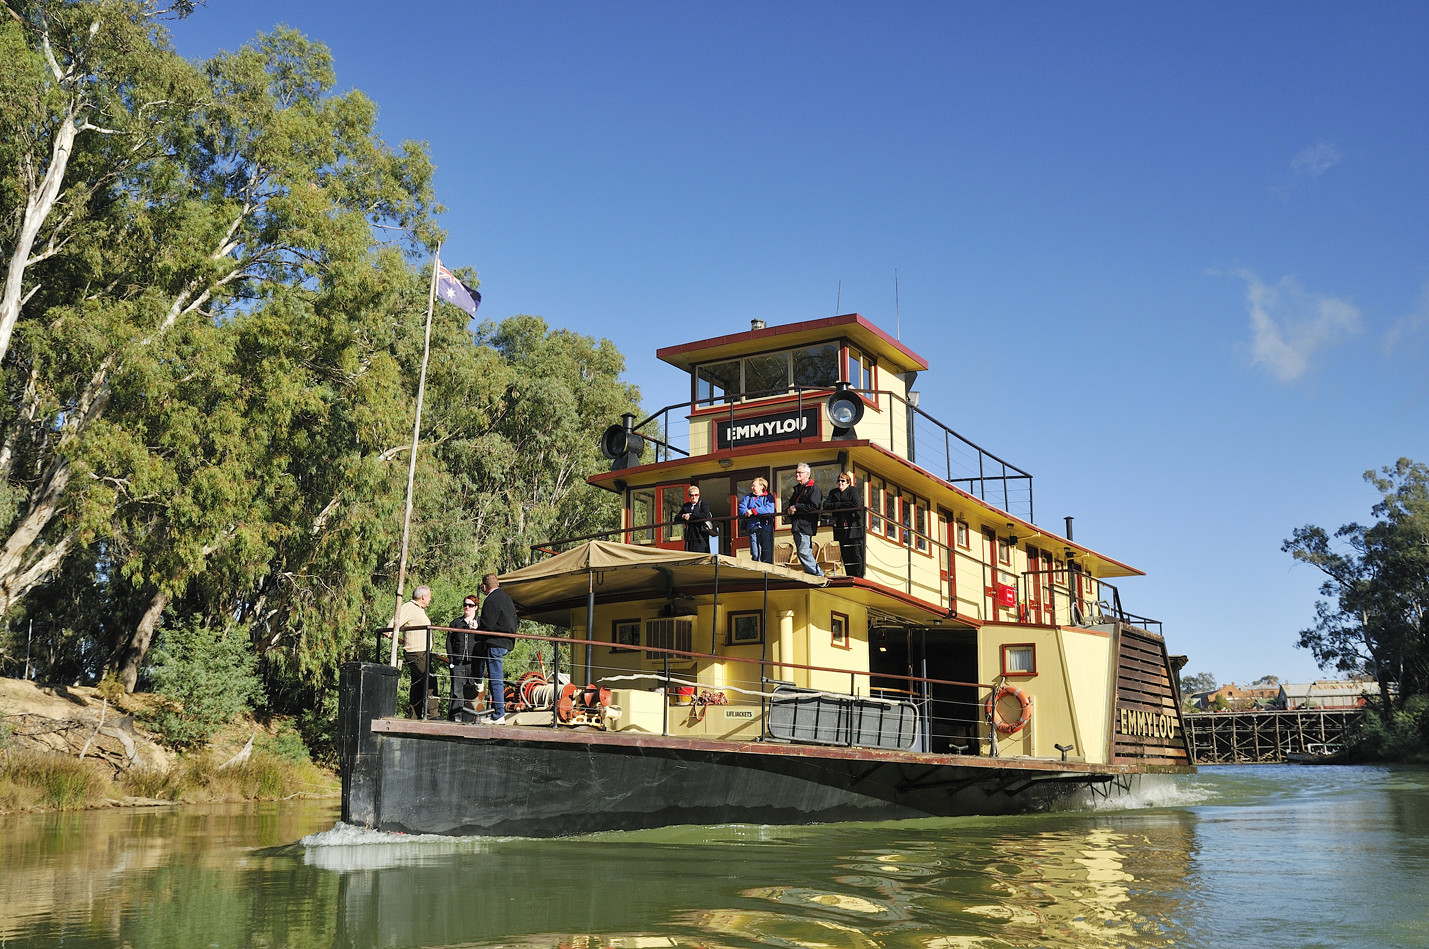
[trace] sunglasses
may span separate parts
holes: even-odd
[[[462,605],[466,608],[474,608],[478,605],[473,602],[466,602]]]

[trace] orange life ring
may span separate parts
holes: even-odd
[[[989,721],[994,724],[996,731],[1001,734],[1014,734],[1028,724],[1032,714],[1030,697],[1019,689],[1009,685],[1003,685],[992,693],[986,704],[986,714]],[[998,701],[1005,696],[1013,696],[1019,701],[1021,709],[1020,717],[1016,722],[1010,723],[1002,720],[998,714]]]

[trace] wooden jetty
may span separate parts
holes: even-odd
[[[1293,760],[1291,756],[1306,753],[1310,748],[1346,747],[1356,739],[1366,714],[1365,709],[1303,709],[1286,711],[1238,711],[1207,713],[1190,713],[1183,716],[1196,764],[1253,763],[1273,763]]]

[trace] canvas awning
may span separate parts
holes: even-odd
[[[682,591],[713,587],[717,575],[719,584],[771,583],[824,586],[828,579],[807,574],[796,569],[706,553],[680,551],[602,541],[593,541],[498,577],[499,581],[523,614],[530,615],[584,604],[593,583],[596,598],[636,599],[674,595]]]

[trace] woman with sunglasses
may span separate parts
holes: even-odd
[[[473,676],[473,668],[480,644],[478,635],[460,630],[475,630],[479,628],[478,610],[479,600],[475,594],[464,596],[462,614],[449,624],[454,628],[447,633],[447,652],[449,657],[451,678],[448,711],[448,720],[455,722],[470,722],[475,720],[477,689]]]
[[[829,492],[824,501],[824,510],[832,513],[834,539],[838,542],[846,576],[864,578],[865,567],[864,554],[865,539],[863,490],[858,486],[851,470],[839,473],[837,486]]]
[[[686,551],[707,553],[711,551],[710,538],[714,531],[710,508],[701,498],[700,488],[695,485],[690,485],[687,492],[687,499],[676,518],[683,526],[684,547]]]

